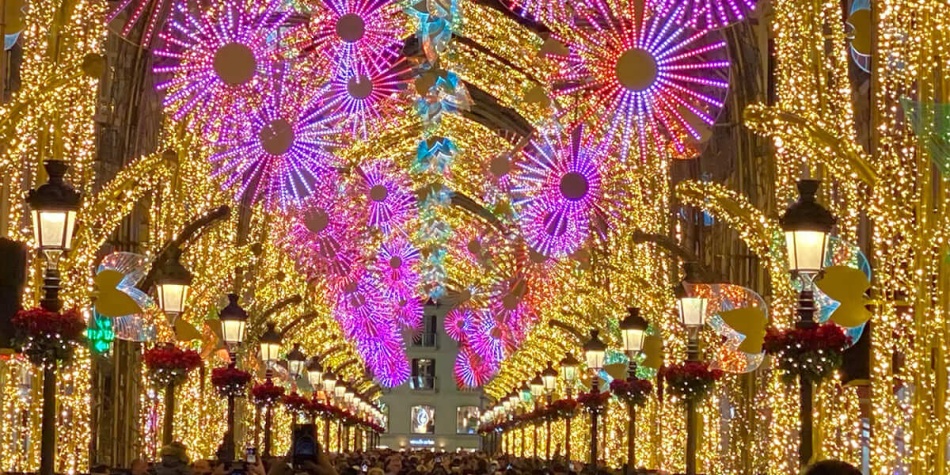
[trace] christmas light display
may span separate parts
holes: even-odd
[[[380,69],[357,67],[339,73],[330,80],[328,90],[331,100],[340,102],[336,107],[348,117],[349,129],[353,135],[365,139],[376,124],[381,127],[388,125],[390,116],[401,113],[400,107],[412,73],[411,64],[402,57]]]
[[[367,224],[387,234],[396,229],[401,229],[406,222],[413,216],[415,198],[414,193],[409,188],[409,180],[407,175],[398,171],[391,165],[383,161],[375,161],[360,167],[360,174],[362,179],[360,189],[364,193],[367,205]]]
[[[312,18],[307,29],[300,31],[307,37],[298,45],[318,71],[329,70],[335,75],[344,76],[356,74],[362,71],[372,74],[386,70],[393,59],[398,56],[405,35],[403,14],[398,1],[391,0],[322,0],[310,2]]]
[[[754,10],[758,0],[689,0],[678,2],[667,0],[649,0],[659,12],[666,14],[672,11],[677,11],[678,16],[677,21],[686,26],[700,30],[721,28],[743,20],[749,16]]]
[[[124,11],[126,15],[121,32],[123,36],[129,36],[140,21],[145,23],[142,33],[141,42],[144,47],[151,44],[155,34],[161,27],[162,20],[171,10],[173,0],[122,0],[109,12],[108,21],[115,21]]]
[[[274,82],[263,102],[249,117],[232,117],[231,121],[223,126],[221,137],[214,145],[218,152],[207,159],[216,166],[215,175],[224,175],[223,186],[231,189],[237,200],[247,198],[254,202],[262,201],[271,208],[284,208],[297,204],[314,193],[324,193],[331,185],[326,178],[338,164],[337,158],[327,149],[343,145],[337,140],[342,133],[339,123],[344,115],[324,96],[307,90],[288,78]]]
[[[561,34],[559,38],[569,51],[567,55],[554,52],[550,56],[563,62],[554,78],[554,94],[560,97],[570,97],[576,94],[590,94],[589,104],[578,104],[578,116],[603,114],[613,119],[601,121],[597,124],[605,135],[620,142],[622,156],[626,157],[632,144],[637,144],[641,160],[646,159],[649,141],[657,141],[672,158],[693,158],[721,110],[728,89],[729,65],[725,41],[718,32],[691,29],[675,25],[675,18],[682,13],[682,5],[665,14],[638,11],[637,1],[615,5],[597,2],[595,11],[583,18],[569,36]]]
[[[250,110],[256,104],[266,79],[277,71],[281,59],[277,50],[281,36],[279,28],[293,11],[282,8],[283,2],[279,0],[270,0],[260,7],[252,0],[228,0],[215,3],[206,9],[193,10],[188,2],[176,3],[172,14],[161,36],[166,45],[153,53],[160,59],[153,72],[164,79],[155,87],[167,93],[163,103],[177,121],[196,111],[202,120],[215,122],[240,110]]]

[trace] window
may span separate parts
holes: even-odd
[[[433,359],[425,358],[417,358],[412,360],[412,374],[410,380],[410,387],[415,390],[435,390],[435,363]]]
[[[434,408],[430,406],[422,405],[411,407],[411,432],[414,434],[435,434]]]
[[[412,340],[412,345],[419,347],[436,347],[437,341],[437,323],[436,316],[431,314],[427,314],[423,316],[423,323],[422,330],[414,334]]]
[[[457,434],[476,434],[480,415],[480,409],[476,406],[461,406],[457,408]]]

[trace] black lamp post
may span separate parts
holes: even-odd
[[[236,367],[236,351],[244,341],[248,314],[238,303],[238,296],[234,294],[228,294],[229,304],[219,312],[223,339],[228,349],[230,362],[229,367]],[[235,395],[229,391],[227,398],[228,402],[227,413],[227,421],[228,429],[225,435],[222,460],[226,465],[234,460],[235,452],[234,435],[235,425]]]
[[[680,321],[687,331],[687,361],[700,361],[699,340],[700,333],[705,324],[706,315],[708,304],[708,298],[690,292],[691,285],[704,283],[698,264],[689,262],[684,264],[685,275],[683,279],[674,289]],[[697,420],[696,409],[696,403],[689,398],[686,402],[687,445],[686,450],[686,475],[696,475],[696,457],[698,441],[695,428]]]
[[[52,160],[44,162],[44,167],[48,175],[48,182],[35,189],[29,191],[26,200],[30,208],[35,241],[47,262],[44,277],[42,309],[52,312],[59,312],[62,308],[62,303],[59,298],[60,280],[58,266],[61,255],[71,249],[81,197],[80,193],[63,180],[69,166],[63,161]],[[54,474],[55,453],[56,382],[56,361],[43,365],[43,401],[41,426],[40,475],[50,475]]]
[[[802,180],[798,182],[799,199],[787,208],[784,214],[780,219],[780,223],[785,233],[790,273],[801,280],[801,289],[798,301],[798,320],[795,327],[802,329],[813,327],[816,323],[814,317],[815,310],[814,305],[813,283],[815,278],[824,268],[828,237],[836,224],[836,218],[825,208],[816,201],[816,194],[820,184],[820,180]],[[803,467],[809,462],[812,456],[813,422],[813,386],[804,378],[800,378],[800,462]]]
[[[628,308],[628,315],[619,323],[625,352],[628,358],[628,379],[633,380],[636,376],[636,359],[642,350],[648,323],[641,315],[638,308]],[[636,466],[635,444],[636,434],[636,412],[634,404],[628,403],[628,437],[626,473],[630,474],[634,473]]]
[[[541,373],[541,377],[546,398],[546,403],[549,407],[552,403],[552,399],[556,384],[558,375],[558,371],[553,366],[552,362],[548,361],[547,366]],[[551,455],[550,448],[551,442],[551,419],[549,416],[545,422],[545,433],[546,437],[545,446],[545,459],[550,461]]]
[[[260,339],[259,342],[261,358],[264,363],[266,368],[265,377],[267,381],[271,381],[273,372],[272,365],[280,358],[279,354],[282,346],[282,339],[281,334],[276,331],[276,324],[272,322],[267,322],[267,329]],[[264,409],[264,426],[263,457],[270,458],[272,441],[271,436],[273,420],[273,409],[269,403]]]
[[[591,383],[592,388],[591,393],[595,395],[599,393],[599,372],[603,367],[607,347],[605,343],[599,339],[599,330],[590,330],[591,337],[583,346],[587,366],[591,373],[592,380]],[[591,413],[590,461],[595,470],[598,463],[598,427],[600,407],[595,405]]]
[[[297,380],[303,375],[306,370],[307,358],[303,352],[299,343],[295,343],[291,351],[287,354],[286,359],[287,359],[289,374],[296,390],[297,387]]]
[[[540,408],[542,403],[542,398],[545,388],[543,380],[539,372],[529,383],[530,390],[534,404],[536,410]],[[539,456],[538,451],[539,442],[538,439],[538,421],[533,421],[533,455],[536,460]]]
[[[559,365],[561,377],[565,380],[566,397],[570,400],[573,396],[573,391],[578,379],[580,362],[572,354],[568,353],[565,357],[560,360]],[[565,418],[565,449],[566,457],[568,462],[572,461],[571,456],[571,427],[572,417]]]

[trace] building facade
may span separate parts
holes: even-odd
[[[409,381],[384,393],[382,400],[388,414],[388,429],[381,437],[380,445],[395,449],[428,449],[449,451],[464,450],[476,450],[480,448],[480,438],[476,433],[479,414],[484,405],[481,389],[459,389],[454,378],[454,365],[459,345],[445,333],[444,317],[450,309],[447,305],[439,306],[427,305],[421,333],[406,335],[407,351],[412,371]]]

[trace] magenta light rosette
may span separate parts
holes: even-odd
[[[394,302],[394,312],[397,322],[404,327],[413,330],[421,330],[423,321],[424,307],[422,300],[415,296],[410,295],[400,298]]]
[[[368,210],[368,225],[387,234],[396,229],[400,229],[414,215],[416,199],[407,173],[382,160],[377,161],[361,166],[359,170],[362,178],[361,185],[361,192],[365,194]]]
[[[212,3],[209,8],[195,10],[190,2],[177,2],[161,36],[166,45],[154,53],[159,60],[154,72],[163,79],[156,88],[167,93],[163,104],[175,120],[181,120],[193,111],[209,121],[236,113],[235,106],[247,111],[261,94],[264,81],[274,73],[280,60],[278,49],[284,30],[279,28],[293,11],[281,10],[282,0],[267,0],[262,7],[249,0],[225,0]]]
[[[307,37],[300,46],[314,63],[315,69],[322,71],[330,70],[337,75],[361,68],[365,71],[384,71],[392,59],[398,56],[403,42],[405,17],[397,0],[318,0],[310,2],[312,18],[305,32]]]
[[[470,308],[464,307],[456,307],[446,314],[444,326],[446,333],[453,339],[460,342],[464,341],[468,334],[473,331],[473,327],[475,318],[475,314]]]
[[[557,258],[566,257],[582,246],[590,235],[591,220],[601,212],[600,203],[603,198],[602,178],[604,163],[608,155],[603,146],[592,144],[590,136],[586,136],[583,127],[577,127],[567,138],[562,135],[545,136],[542,140],[534,141],[522,152],[524,160],[519,163],[513,181],[512,191],[516,206],[521,213],[519,219],[525,239],[532,248],[543,255]]]
[[[333,173],[338,165],[336,158],[328,149],[343,146],[339,139],[342,131],[338,126],[342,116],[324,96],[314,94],[290,79],[275,81],[262,103],[249,117],[235,116],[225,127],[221,137],[215,144],[219,151],[208,159],[216,166],[215,175],[224,175],[224,188],[232,189],[237,200],[242,200],[247,194],[252,202],[263,202],[270,206],[284,208],[296,205],[316,192],[329,192],[324,176]]]
[[[376,124],[388,124],[387,119],[403,113],[399,106],[413,74],[411,64],[404,58],[400,58],[386,68],[377,70],[359,67],[339,73],[331,79],[328,89],[331,100],[338,102],[337,106],[348,118],[348,127],[352,135],[365,139]]]
[[[400,299],[409,297],[415,294],[420,282],[418,269],[421,258],[420,251],[402,236],[394,234],[381,245],[374,262],[374,270],[378,276],[386,292],[391,298]]]
[[[458,352],[454,367],[454,373],[457,385],[460,387],[477,387],[487,384],[497,371],[498,367],[497,363],[484,359],[469,347],[464,347]]]
[[[679,16],[677,20],[684,25],[698,30],[717,29],[742,21],[753,12],[759,0],[650,0],[655,10],[667,15],[672,12],[677,12]]]
[[[698,154],[699,146],[711,134],[711,127],[723,106],[728,89],[729,67],[726,41],[718,31],[695,30],[676,24],[685,7],[679,2],[668,12],[644,12],[642,2],[592,2],[595,11],[575,20],[576,27],[558,38],[569,50],[568,55],[550,54],[562,61],[554,80],[553,89],[556,96],[567,98],[583,95],[576,107],[585,108],[578,117],[597,117],[598,130],[621,146],[621,158],[627,158],[631,142],[638,144],[641,159],[646,159],[649,150],[657,147],[674,158],[691,158]]]
[[[173,0],[120,0],[110,11],[107,18],[109,22],[116,20],[124,12],[128,12],[121,30],[121,35],[128,37],[140,22],[144,22],[141,41],[142,46],[148,47],[154,38],[155,34],[161,27],[161,22],[170,12]]]
[[[287,215],[292,222],[288,233],[277,237],[282,248],[292,256],[309,277],[314,278],[324,277],[342,279],[350,274],[359,261],[355,247],[359,234],[359,224],[354,213],[350,212],[343,203],[343,196],[333,183],[339,178],[335,172],[328,172],[320,185],[321,193],[315,193],[290,209]]]
[[[513,352],[515,346],[511,339],[509,328],[488,312],[482,311],[477,317],[468,340],[472,349],[485,360],[493,362],[500,362]]]

